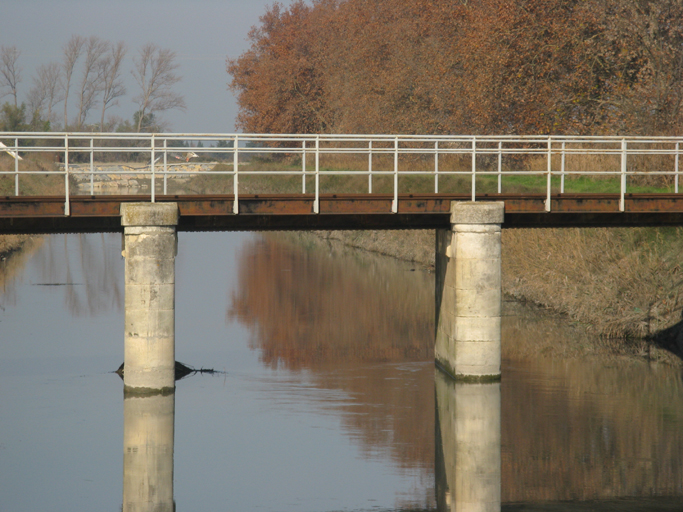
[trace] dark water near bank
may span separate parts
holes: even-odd
[[[505,321],[502,385],[462,391],[435,376],[433,361],[433,276],[419,269],[376,257],[324,247],[304,247],[279,239],[248,234],[180,234],[176,280],[176,357],[185,364],[219,370],[218,376],[194,375],[178,382],[175,396],[124,400],[122,381],[112,372],[123,360],[123,266],[118,235],[50,236],[21,268],[12,268],[0,291],[0,511],[163,510],[198,510],[327,511],[350,510],[490,510],[485,504],[499,474],[503,510],[548,511],[591,510],[683,510],[683,382],[680,369],[617,358],[577,359],[562,357],[573,344],[590,342],[557,321],[509,304]],[[476,466],[464,454],[494,450],[499,439],[500,467]],[[140,501],[144,491],[153,496],[155,508]],[[543,346],[544,357],[532,356],[535,346]]]

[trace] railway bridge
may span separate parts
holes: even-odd
[[[436,229],[436,363],[457,380],[484,382],[500,379],[501,256],[500,229],[524,227],[650,226],[683,224],[683,193],[679,193],[681,138],[510,136],[323,135],[29,133],[0,133],[0,234],[123,232],[122,254],[125,258],[125,385],[128,392],[143,393],[174,389],[175,271],[177,231],[379,229]]]

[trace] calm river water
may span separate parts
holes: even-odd
[[[296,245],[281,237],[239,233],[180,233],[176,275],[176,357],[185,364],[218,370],[216,375],[196,374],[179,381],[174,396],[124,399],[122,381],[113,372],[123,360],[123,265],[120,235],[56,235],[45,238],[23,256],[3,262],[0,297],[0,512],[41,511],[279,511],[492,510],[491,497],[501,488],[502,510],[547,511],[600,510],[683,510],[683,382],[680,369],[615,358],[564,358],[557,355],[589,340],[555,320],[506,303],[503,376],[501,385],[458,388],[435,373],[433,361],[433,274],[394,261],[328,247]]]

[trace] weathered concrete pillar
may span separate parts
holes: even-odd
[[[456,379],[477,382],[495,381],[500,379],[501,348],[501,310],[502,302],[501,279],[501,226],[504,214],[504,202],[453,202],[451,208],[451,230],[438,230],[436,237],[436,327],[435,358],[439,367]]]
[[[124,385],[128,392],[143,393],[174,389],[175,385],[175,332],[175,258],[177,251],[176,227],[178,220],[178,209],[176,203],[123,203],[121,207],[122,224],[124,228],[125,286]]]
[[[124,395],[124,413],[123,512],[171,512],[175,511],[173,492],[174,452],[174,430],[175,396],[173,392],[166,394],[160,393],[145,397]]]
[[[436,447],[435,468],[437,499],[437,511],[442,512],[501,512],[501,413],[500,382],[478,384],[454,382],[437,369],[435,377],[436,413]]]

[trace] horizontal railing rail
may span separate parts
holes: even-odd
[[[530,184],[523,181],[536,176],[535,188],[542,186],[546,211],[551,211],[553,194],[563,194],[572,180],[583,177],[588,180],[580,183],[582,193],[605,192],[604,180],[618,180],[620,210],[624,211],[626,194],[632,189],[679,193],[680,160],[683,137],[556,136],[390,135],[225,134],[176,133],[160,134],[104,133],[0,132],[0,196],[55,195],[54,186],[47,193],[41,184],[58,175],[61,184],[58,195],[64,197],[66,216],[70,211],[70,198],[76,185],[93,195],[107,195],[95,189],[95,178],[116,178],[118,188],[147,181],[152,203],[159,194],[168,195],[169,180],[191,180],[201,176],[225,176],[231,183],[234,213],[239,214],[240,179],[252,176],[293,177],[300,180],[300,193],[314,195],[313,212],[319,214],[319,201],[322,188],[321,180],[332,177],[367,176],[366,193],[378,193],[378,180],[385,178],[382,190],[393,194],[392,213],[398,213],[398,194],[425,193],[425,181],[400,181],[409,178],[429,178],[428,193],[453,193],[453,186],[466,187],[472,202],[484,194],[514,193]],[[343,193],[338,183],[330,182],[324,186],[326,192]],[[34,176],[33,181],[22,187],[20,178]],[[189,182],[185,194],[196,193]],[[447,180],[454,177],[461,178],[455,185]]]

